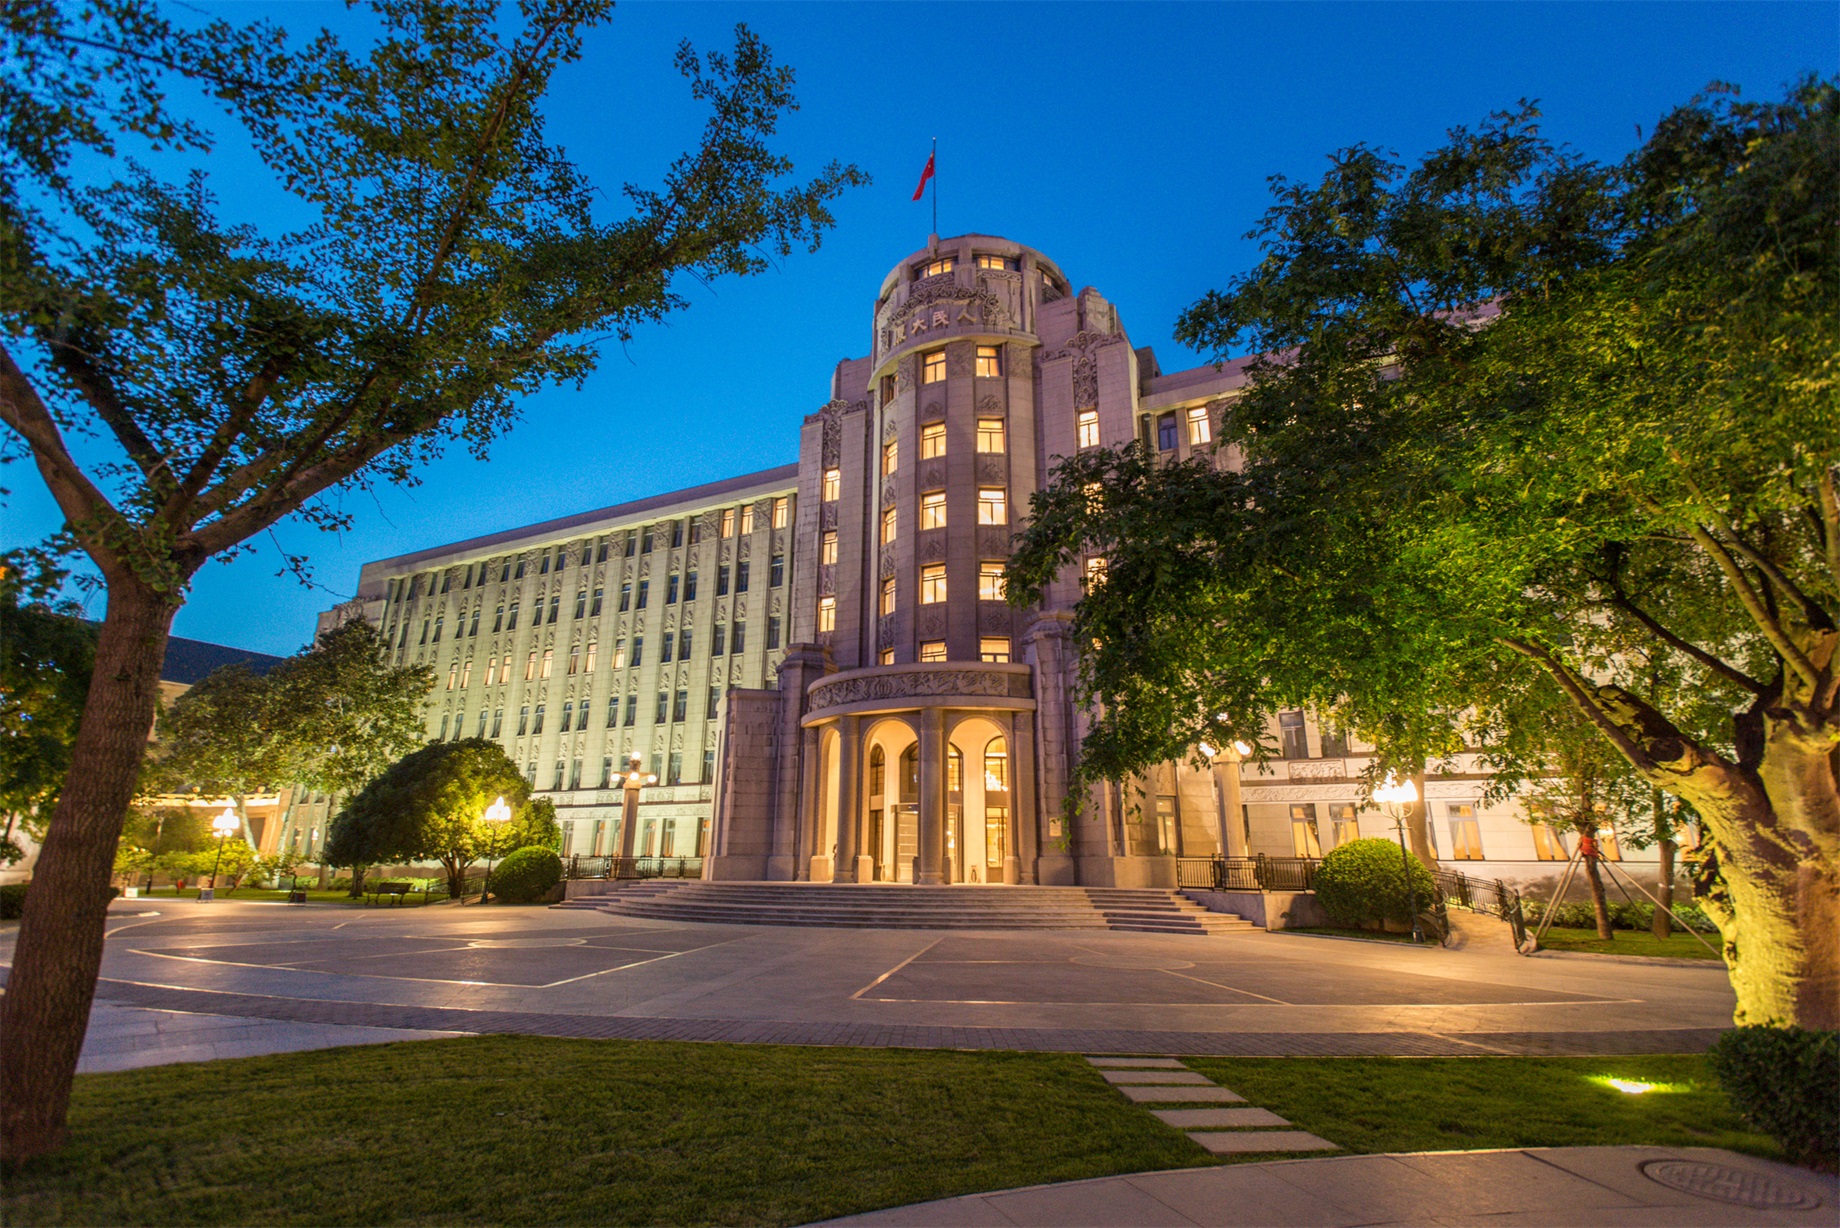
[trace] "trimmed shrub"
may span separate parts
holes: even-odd
[[[17,883],[0,886],[0,920],[15,920],[22,916],[28,883]]]
[[[1632,903],[1617,901],[1609,904],[1607,909],[1614,930],[1649,931],[1655,907],[1645,902]],[[1595,929],[1596,922],[1592,904],[1582,901],[1570,901],[1551,906],[1554,916],[1553,925],[1565,928]],[[1676,916],[1698,932],[1708,934],[1716,932],[1716,927],[1698,906],[1693,904],[1676,904],[1673,910]],[[1546,902],[1524,901],[1524,916],[1529,924],[1538,924],[1550,906]]]
[[[491,891],[507,903],[531,903],[541,898],[561,880],[562,870],[560,859],[553,850],[538,846],[529,846],[510,853],[491,873]]]
[[[1330,851],[1315,871],[1313,884],[1318,902],[1334,923],[1349,926],[1372,926],[1384,920],[1411,923],[1406,868],[1409,863],[1420,909],[1428,907],[1434,899],[1435,885],[1431,875],[1415,857],[1402,858],[1401,848],[1394,842],[1377,837],[1353,840]]]
[[[1797,1027],[1741,1026],[1724,1034],[1708,1053],[1713,1069],[1738,1112],[1755,1127],[1773,1137],[1793,1161],[1832,1173],[1840,1161],[1840,1141],[1835,1128],[1840,1119],[1840,1031],[1809,1031]]]

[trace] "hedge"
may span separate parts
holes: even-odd
[[[1608,903],[1607,909],[1614,929],[1649,931],[1655,906],[1644,902],[1619,902]],[[1595,914],[1591,903],[1572,901],[1551,906],[1554,914],[1553,925],[1565,928],[1596,928]],[[1676,904],[1673,908],[1674,914],[1696,931],[1708,934],[1716,932],[1716,927],[1700,908],[1693,904]],[[1528,924],[1537,925],[1550,905],[1538,901],[1524,901],[1523,914]]]
[[[1794,1162],[1833,1172],[1840,1161],[1840,1031],[1809,1031],[1797,1027],[1742,1026],[1724,1034],[1708,1053],[1713,1069],[1738,1112],[1759,1129],[1773,1137]]]
[[[1313,885],[1318,903],[1336,925],[1373,926],[1386,919],[1408,925],[1411,921],[1406,873],[1409,864],[1420,910],[1431,905],[1436,890],[1431,874],[1416,858],[1404,857],[1398,844],[1382,838],[1363,838],[1341,845],[1327,854],[1314,873]]]
[[[503,901],[510,903],[528,903],[538,901],[561,880],[562,870],[560,859],[553,850],[539,846],[529,846],[510,853],[491,873],[491,891]]]

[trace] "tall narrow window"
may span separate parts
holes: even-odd
[[[458,662],[450,665],[446,688],[448,691],[454,690],[456,685],[458,676]]]
[[[940,640],[934,641],[923,641],[920,646],[919,659],[922,663],[942,662],[947,660],[945,641]]]
[[[584,698],[579,706],[575,728],[576,732],[584,731],[587,727],[589,716],[589,702]]]
[[[693,629],[686,627],[680,632],[679,641],[679,660],[690,660],[693,650]]]
[[[627,612],[630,607],[632,591],[631,582],[621,584],[617,608],[618,612]]]
[[[896,581],[893,576],[882,578],[880,583],[878,613],[884,617],[894,614],[896,607]]]
[[[592,601],[588,612],[590,617],[597,617],[602,613],[603,603],[603,589],[598,587],[593,592]]]
[[[830,468],[823,471],[821,501],[826,502],[837,502],[840,498],[841,474],[838,468]]]
[[[1452,839],[1451,859],[1456,860],[1484,860],[1479,833],[1479,826],[1472,803],[1451,803],[1446,806]]]
[[[501,736],[503,716],[503,708],[496,708],[493,712],[491,727],[489,736],[495,739]]]
[[[475,738],[484,739],[487,733],[489,710],[483,707],[479,712],[475,736]]]
[[[1305,759],[1309,758],[1304,716],[1303,712],[1294,710],[1279,713],[1281,748],[1281,757],[1285,759]]]
[[[623,718],[623,727],[633,727],[636,723],[636,718],[638,698],[636,693],[626,695]]]
[[[735,592],[744,593],[749,590],[750,564],[747,560],[743,560],[736,564]]]
[[[833,530],[827,530],[822,534],[820,549],[820,565],[833,565],[837,562],[838,554],[837,532]]]
[[[1316,805],[1312,803],[1290,805],[1290,810],[1293,840],[1293,849],[1295,857],[1316,859],[1322,856],[1320,837],[1317,825]]]
[[[551,595],[549,606],[549,621],[552,625],[558,620],[560,603],[560,594]]]
[[[922,493],[920,512],[920,527],[922,531],[946,527],[946,497],[943,491]]]
[[[492,632],[495,634],[500,633],[503,629],[505,610],[505,606],[501,603],[496,606],[494,621],[492,627]]]
[[[647,525],[642,531],[640,541],[640,552],[646,554],[652,553],[654,546],[654,526]]]
[[[789,499],[785,497],[777,497],[772,500],[772,518],[771,527],[775,529],[785,529],[789,522]]]
[[[673,722],[683,722],[687,717],[688,691],[684,689],[680,689],[675,692],[673,705],[672,718]]]
[[[687,602],[694,601],[697,595],[697,572],[694,568],[684,573],[683,601]]]
[[[675,632],[668,632],[664,633],[662,651],[660,657],[660,663],[671,663],[674,658]]]
[[[769,587],[780,587],[784,582],[784,555],[777,553],[771,556],[769,566]]]
[[[1000,454],[1006,452],[1005,420],[1000,418],[980,418],[977,422],[976,450],[980,453],[991,454]]]
[[[622,669],[626,667],[627,661],[626,641],[624,637],[620,637],[616,639],[610,665],[615,669]]]
[[[527,733],[529,720],[530,709],[528,705],[520,707],[517,727],[516,736],[523,736]]]
[[[631,558],[635,556],[637,543],[637,537],[632,531],[628,531],[624,536],[623,557]]]
[[[1166,413],[1156,417],[1156,434],[1157,446],[1160,451],[1174,451],[1178,443],[1176,414]]]
[[[540,669],[540,677],[546,679],[551,677],[553,664],[553,649],[546,648],[543,652]]]
[[[755,529],[756,525],[755,504],[742,504],[740,511],[740,533],[744,535],[751,534]]]
[[[669,691],[659,691],[656,696],[655,717],[655,724],[666,724],[669,708]]]
[[[683,751],[671,751],[668,756],[665,780],[666,784],[675,785],[681,782],[682,774]]]
[[[537,652],[533,650],[528,653],[526,661],[524,674],[525,680],[532,680],[535,676],[537,657]]]
[[[1002,525],[1007,523],[1007,494],[1003,488],[978,488],[978,523],[985,525]]]
[[[665,600],[666,605],[677,603],[679,591],[679,575],[673,571],[667,578]]]
[[[725,654],[727,626],[723,623],[716,623],[713,629],[711,651],[711,656],[720,656]]]
[[[445,741],[447,737],[451,715],[443,714],[437,736],[435,741]]]
[[[946,430],[944,422],[935,422],[922,425],[921,434],[920,455],[923,460],[944,456],[946,449]]]
[[[469,637],[476,637],[478,633],[482,607],[475,607],[472,614],[468,633]]]
[[[692,547],[701,543],[703,522],[700,516],[689,521],[688,542]]]
[[[528,560],[520,557],[516,563],[513,579],[520,579],[525,578]]]
[[[670,542],[671,548],[681,548],[684,542],[684,522],[680,520],[673,520],[671,524]]]
[[[979,601],[1005,601],[1006,592],[1004,576],[1005,564],[1001,561],[985,561],[980,563],[979,576]]]
[[[611,788],[612,783],[613,765],[614,761],[611,755],[603,758],[599,784],[598,788],[605,789]],[[609,725],[613,723],[610,718]]]
[[[1359,826],[1357,809],[1354,803],[1329,803],[1329,815],[1331,822],[1331,837],[1335,848],[1359,838]]]
[[[765,647],[769,650],[777,649],[780,645],[781,629],[781,620],[779,615],[769,615],[767,619],[766,642]]]
[[[1189,409],[1186,415],[1188,434],[1188,441],[1191,447],[1208,444],[1211,440],[1211,424],[1207,407],[1201,406]]]
[[[587,601],[587,593],[585,589],[578,592],[573,612],[573,618],[578,620],[585,616]]]
[[[644,640],[642,636],[634,636],[630,664],[634,669],[642,665]]]
[[[883,510],[881,515],[880,534],[880,542],[885,545],[892,543],[897,537],[897,509],[892,505]]]
[[[898,467],[898,444],[897,440],[892,439],[883,445],[881,455],[881,473],[885,476],[895,473]]]
[[[560,732],[567,733],[572,727],[574,708],[573,701],[568,701],[564,703],[560,725]]]
[[[551,558],[547,551],[541,556],[539,571],[539,575],[547,575],[551,566]]]
[[[469,658],[462,666],[459,685],[463,690],[469,686],[472,669],[472,660]]]
[[[721,697],[721,686],[712,684],[707,687],[706,710],[705,719],[717,719]]]
[[[922,567],[920,575],[920,603],[925,604],[944,603],[947,599],[947,583],[945,564],[927,564]]]
[[[835,631],[836,615],[836,598],[832,596],[819,597],[817,611],[817,629],[819,633],[828,633]]]
[[[979,345],[976,349],[975,364],[975,376],[982,378],[994,378],[1002,376],[1000,348],[996,346]]]
[[[610,729],[617,727],[619,707],[619,696],[614,696],[609,698],[607,706],[606,727]]]
[[[1536,858],[1545,861],[1561,861],[1568,860],[1569,856],[1563,837],[1552,825],[1542,822],[1532,824]]]
[[[878,665],[887,666],[895,664],[895,652],[893,648],[886,648],[878,651],[877,661]]]
[[[532,736],[541,735],[543,731],[545,708],[544,704],[539,703],[534,707],[532,727]]]
[[[980,637],[980,660],[989,663],[1008,663],[1011,658],[1011,643],[1007,637]]]
[[[580,664],[580,645],[572,645],[569,653],[566,674],[572,676],[579,672]]]
[[[1100,446],[1099,421],[1097,411],[1089,410],[1080,412],[1077,419],[1078,442],[1077,446],[1082,450]]]
[[[731,538],[734,534],[736,519],[736,510],[732,508],[725,508],[720,512],[719,529],[719,536],[723,539]]]
[[[637,588],[635,609],[645,609],[648,602],[649,580],[639,580]]]
[[[432,643],[438,643],[441,641],[444,616],[438,616],[434,621]]]
[[[720,597],[728,595],[730,583],[730,574],[727,566],[723,565],[717,570],[716,589],[716,596]]]
[[[736,621],[733,626],[729,651],[731,655],[739,655],[745,651],[745,638],[746,624],[742,621]]]
[[[943,381],[946,377],[946,355],[943,349],[926,352],[921,357],[921,384],[931,384]]]

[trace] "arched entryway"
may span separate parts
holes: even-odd
[[[885,718],[871,723],[863,736],[865,771],[863,786],[864,812],[857,881],[914,882],[914,863],[919,853],[919,780],[918,737],[910,724],[901,718]]]
[[[963,717],[952,724],[948,736],[947,795],[947,854],[950,881],[969,884],[1017,882],[1019,865],[1011,787],[1013,776],[1008,721],[979,715]]]

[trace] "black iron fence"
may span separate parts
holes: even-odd
[[[704,860],[700,857],[642,857],[630,858],[573,855],[564,864],[564,876],[569,879],[596,879],[701,878]]]
[[[1517,950],[1523,945],[1527,936],[1527,925],[1520,893],[1499,880],[1476,879],[1458,872],[1440,869],[1433,874],[1438,890],[1433,909],[1441,934],[1447,934],[1449,930],[1447,908],[1454,905],[1476,913],[1498,917],[1510,926]]]
[[[1260,855],[1249,858],[1179,858],[1177,864],[1178,887],[1220,890],[1271,891],[1311,891],[1317,860],[1305,858],[1279,858]]]

